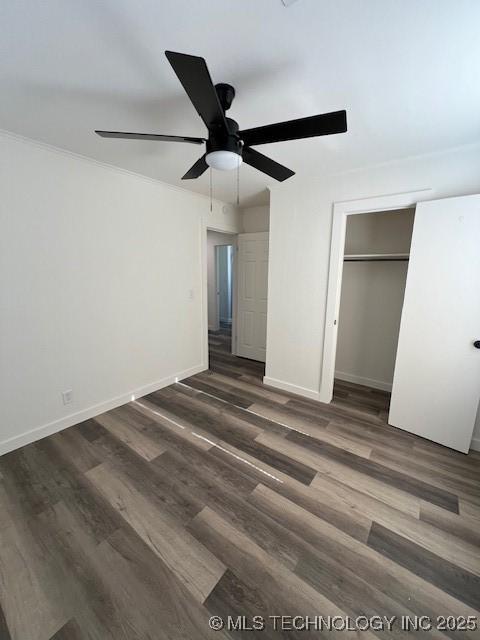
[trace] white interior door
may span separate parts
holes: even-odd
[[[269,237],[268,232],[257,233],[239,234],[238,239],[238,295],[237,318],[237,355],[248,358],[265,362],[266,350],[267,291],[268,287],[268,259]]]
[[[410,258],[394,375],[389,422],[393,425],[459,451],[468,452],[480,398],[480,350],[473,345],[480,337],[480,195],[470,196],[423,202],[417,205],[411,247]]]

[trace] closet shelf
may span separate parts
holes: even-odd
[[[371,261],[409,261],[409,253],[375,253],[373,254],[344,254],[344,261],[348,262]]]

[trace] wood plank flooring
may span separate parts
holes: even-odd
[[[223,329],[210,337],[211,369],[0,458],[0,640],[143,640],[254,637],[324,637],[329,631],[276,631],[269,616],[429,616],[435,623],[438,616],[480,616],[480,454],[462,455],[386,425],[388,393],[337,381],[333,404],[324,405],[263,386],[263,365],[229,355],[229,332]],[[347,637],[423,637],[480,638],[479,630],[434,629],[428,633],[402,630],[398,620],[391,633],[385,629],[345,633]],[[209,616],[265,616],[267,626],[262,632],[209,629]]]

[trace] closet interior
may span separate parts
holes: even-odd
[[[414,208],[404,210],[347,215],[347,219],[337,343],[334,392],[336,400],[351,405],[358,405],[359,409],[383,412],[388,410],[393,378],[400,323],[407,275],[409,255],[415,212]]]

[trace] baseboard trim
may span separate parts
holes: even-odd
[[[478,438],[476,438],[474,437],[471,442],[470,446],[470,450],[479,451],[480,453],[480,437]]]
[[[392,391],[392,383],[390,383],[357,375],[339,371],[335,371],[335,378],[356,384],[366,386],[385,391]]]
[[[106,401],[87,408],[41,426],[30,430],[27,432],[0,442],[0,455],[2,455],[65,429],[127,403],[134,399],[141,397],[208,369],[208,365],[200,364],[167,377],[110,399]]]
[[[320,399],[318,391],[313,390],[296,385],[273,378],[266,376],[264,376],[263,380],[264,384],[272,387],[311,399],[319,401]]]

